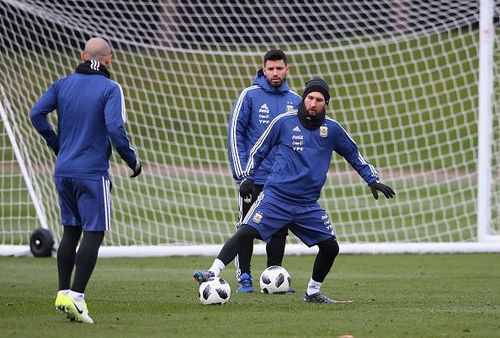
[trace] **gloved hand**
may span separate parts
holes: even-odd
[[[140,160],[138,158],[137,160],[134,167],[129,167],[133,170],[133,174],[129,176],[132,178],[136,177],[141,174],[142,168],[142,164]]]
[[[239,191],[240,196],[244,199],[250,197],[250,199],[251,199],[255,190],[254,181],[250,178],[245,178],[240,182]]]
[[[392,188],[382,183],[375,181],[376,182],[372,182],[369,186],[375,199],[378,199],[378,191],[382,192],[385,195],[386,199],[393,198],[395,194],[395,193]]]

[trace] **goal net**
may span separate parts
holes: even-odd
[[[374,200],[368,187],[340,156],[334,155],[320,202],[334,222],[342,252],[422,252],[491,250],[489,240],[500,234],[500,131],[500,98],[499,5],[490,0],[485,16],[491,30],[480,30],[480,2],[468,0],[447,1],[365,0],[343,1],[172,1],[70,1],[0,0],[0,241],[0,248],[26,248],[33,229],[49,228],[57,244],[62,234],[57,195],[52,179],[55,157],[29,122],[29,109],[55,79],[74,72],[86,39],[97,35],[106,38],[113,47],[112,78],[122,85],[126,101],[128,133],[144,164],[143,174],[134,180],[116,153],[111,157],[113,229],[107,234],[101,253],[113,255],[214,254],[234,231],[237,219],[237,187],[231,177],[226,147],[227,124],[233,101],[245,87],[250,86],[267,50],[279,47],[290,57],[289,86],[301,95],[306,80],[320,75],[331,85],[332,97],[326,113],[341,123],[356,141],[363,156],[378,169],[382,181],[393,187],[397,194],[394,200]],[[490,61],[491,91],[490,119],[491,137],[487,161],[486,208],[478,211],[479,120],[481,35],[493,45]],[[288,238],[288,252],[303,253],[309,250],[291,234]],[[478,214],[487,211],[485,237],[478,236]],[[51,123],[57,124],[56,114],[51,114]]]

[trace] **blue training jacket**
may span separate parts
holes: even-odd
[[[124,126],[126,119],[123,93],[120,85],[101,74],[91,74],[75,73],[58,80],[44,93],[31,109],[30,116],[33,126],[42,136],[50,147],[58,153],[55,168],[54,176],[69,177],[84,179],[98,179],[102,177],[109,178],[109,159],[111,155],[111,142],[121,157],[131,168],[135,167],[137,156],[128,139]],[[48,121],[47,114],[57,109],[58,123],[58,135]]]
[[[265,76],[260,69],[253,81],[253,85],[243,90],[233,105],[228,127],[228,155],[230,162],[233,178],[238,182],[241,180],[243,171],[247,164],[250,150],[255,143],[273,119],[280,114],[288,112],[296,112],[299,105],[302,99],[298,94],[290,90],[286,81],[278,88],[271,86],[267,81]],[[254,183],[263,185],[271,171],[274,161],[274,152],[271,152],[254,173]]]
[[[276,148],[275,162],[270,175],[264,187],[265,190],[270,192],[279,199],[288,203],[308,205],[316,203],[320,196],[321,189],[325,183],[333,151],[341,155],[358,173],[368,184],[378,180],[378,174],[374,167],[367,162],[359,153],[357,145],[339,123],[327,116],[323,124],[318,129],[312,130],[306,129],[301,123],[296,113],[284,113],[274,119],[250,151],[250,158],[241,178],[248,176],[253,178],[253,173],[272,148]]]

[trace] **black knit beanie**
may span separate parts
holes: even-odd
[[[319,92],[323,94],[325,101],[326,104],[328,104],[330,99],[330,94],[329,92],[330,90],[328,85],[322,78],[316,77],[306,82],[306,83],[302,97],[303,101],[307,95],[312,92]]]

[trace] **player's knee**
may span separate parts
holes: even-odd
[[[239,239],[243,239],[241,240],[248,239],[252,239],[258,237],[259,234],[257,230],[251,226],[250,226],[246,224],[241,224],[238,229],[235,235]]]
[[[332,238],[328,239],[318,243],[318,247],[322,254],[328,256],[335,258],[338,255],[339,251],[339,246],[337,241],[335,238]]]
[[[104,238],[105,232],[103,231],[84,231],[83,237],[83,241],[84,241],[91,244],[91,245],[99,247],[102,243]]]
[[[78,242],[80,238],[82,233],[82,229],[80,227],[74,226],[64,226],[63,236],[62,240],[67,241],[74,242]]]

